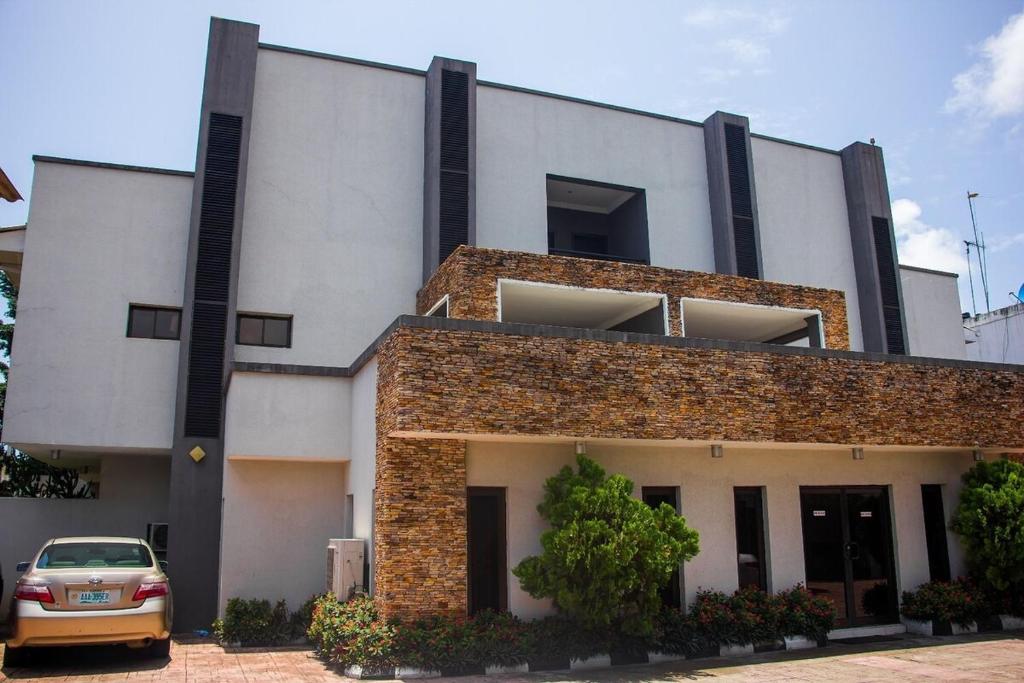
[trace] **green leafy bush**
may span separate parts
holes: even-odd
[[[665,503],[655,510],[632,496],[633,482],[620,475],[607,476],[600,466],[583,456],[577,456],[578,472],[566,467],[545,483],[545,498],[537,510],[551,526],[541,537],[543,553],[539,556],[528,557],[513,569],[523,588],[535,598],[551,598],[559,611],[589,630],[601,631],[612,628],[621,633],[644,637],[653,635],[661,605],[660,589],[667,584],[680,563],[695,556],[699,549],[698,534],[687,526],[685,520]]]
[[[398,664],[395,640],[395,627],[384,620],[371,597],[361,594],[344,603],[339,602],[331,592],[316,600],[312,612],[311,622],[307,635],[319,653],[327,659],[345,666],[357,665],[372,671],[379,671]]]
[[[1007,460],[980,462],[963,475],[963,487],[951,528],[961,536],[972,576],[999,591],[1024,591],[1024,465]]]
[[[212,627],[218,640],[223,643],[237,643],[254,646],[272,646],[285,644],[293,638],[289,614],[284,600],[279,601],[273,608],[268,600],[230,598],[227,604],[224,618],[216,620]]]
[[[782,636],[803,636],[821,643],[826,637],[828,632],[834,628],[837,615],[835,604],[828,598],[814,595],[802,585],[798,584],[793,588],[776,593],[774,597],[780,604],[781,609],[780,630]]]
[[[826,598],[813,596],[802,585],[773,595],[750,587],[739,591],[730,596],[720,592],[700,591],[689,613],[692,624],[692,632],[698,639],[711,644],[746,644],[776,641],[784,637],[801,635],[817,641],[823,639],[834,626],[836,614],[834,604]]]
[[[910,619],[921,621],[937,621],[948,622],[966,626],[981,617],[992,613],[984,595],[975,584],[962,578],[956,581],[948,582],[935,581],[921,585],[917,590],[902,592],[902,614]]]

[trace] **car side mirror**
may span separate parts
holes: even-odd
[[[24,573],[26,571],[30,568],[31,562],[21,562],[17,563],[16,568],[16,572],[20,573]]]
[[[168,562],[165,560],[159,560],[158,563],[161,569],[164,573],[167,573],[168,569]]]

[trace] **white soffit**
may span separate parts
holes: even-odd
[[[499,282],[500,313],[502,322],[537,324],[590,329],[607,329],[660,305],[663,299],[662,295],[578,288],[503,280]]]
[[[806,318],[817,314],[817,310],[802,310],[714,301],[682,299],[682,308],[684,336],[691,337],[763,342],[806,328]]]
[[[577,183],[552,179],[547,179],[547,198],[549,206],[606,214],[610,213],[634,196],[634,192],[615,188]]]

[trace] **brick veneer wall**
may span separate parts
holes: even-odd
[[[472,331],[398,327],[385,345],[388,361],[381,363],[379,383],[389,392],[387,434],[481,434],[644,439],[678,439],[789,443],[1024,448],[1024,372],[782,353],[684,347]]]
[[[849,350],[849,340],[845,296],[841,291],[793,285],[720,274],[668,269],[643,265],[460,246],[440,267],[417,295],[417,313],[423,314],[445,295],[449,295],[449,317],[497,321],[497,280],[501,278],[582,287],[664,294],[668,295],[670,335],[681,336],[679,300],[688,297],[805,309],[821,310],[826,347],[832,349]]]
[[[398,364],[401,355],[395,352],[393,339],[384,342],[378,353],[377,431],[374,521],[375,592],[384,616],[411,619],[432,615],[464,616],[467,611],[466,510],[466,447],[464,441],[435,439],[425,440],[392,438],[387,435],[393,430],[401,407],[398,403],[397,382],[401,381]]]

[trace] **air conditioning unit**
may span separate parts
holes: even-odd
[[[327,567],[326,586],[327,590],[334,593],[340,601],[346,601],[351,598],[353,594],[366,591],[363,584],[365,557],[365,541],[361,539],[329,539],[327,547]]]

